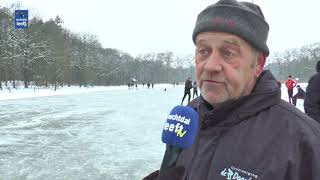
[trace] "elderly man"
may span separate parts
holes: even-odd
[[[193,35],[193,40],[196,46],[195,56],[196,72],[197,81],[202,95],[188,104],[198,112],[201,125],[194,143],[191,148],[183,150],[180,154],[174,166],[159,175],[157,171],[149,175],[144,179],[169,180],[292,180],[320,180],[320,125],[296,108],[280,98],[281,94],[277,81],[271,73],[263,70],[269,50],[266,44],[269,27],[258,5],[247,2],[238,2],[234,0],[221,0],[202,11],[198,16]]]

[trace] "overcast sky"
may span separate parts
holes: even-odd
[[[46,20],[53,18],[58,15],[62,18],[64,22],[63,26],[71,31],[79,33],[87,33],[96,35],[104,48],[115,48],[129,53],[134,56],[151,52],[156,52],[171,51],[179,55],[194,54],[194,46],[191,37],[197,15],[204,8],[212,3],[216,2],[216,0],[112,0],[0,0],[0,6],[6,6],[15,2],[19,2],[27,9],[29,9],[29,14],[39,16]],[[316,0],[254,0],[255,3],[259,4],[270,27],[268,43],[271,53],[278,51],[283,51],[287,49],[300,47],[304,45],[320,41],[320,32],[319,13],[320,1]]]

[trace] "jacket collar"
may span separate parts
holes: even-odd
[[[277,81],[270,71],[267,70],[262,73],[258,79],[256,84],[252,92],[252,93],[247,96],[247,100],[242,103],[240,108],[239,109],[238,108],[239,118],[243,119],[255,115],[260,112],[280,102],[281,98],[281,91],[277,83]]]
[[[203,129],[209,126],[231,126],[238,123],[243,120],[255,115],[279,102],[281,99],[281,92],[276,80],[270,71],[266,70],[260,75],[252,92],[248,95],[240,98],[236,100],[227,102],[222,106],[217,109],[212,108],[212,106],[201,96],[199,97],[197,102],[194,107],[198,110],[199,114],[203,114],[202,120],[201,124]]]

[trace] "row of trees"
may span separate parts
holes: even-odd
[[[15,7],[8,8],[4,7],[0,7],[0,82],[7,84],[8,80],[13,83],[14,88],[17,80],[23,81],[26,89],[31,81],[40,86],[48,86],[51,84],[55,86],[64,84],[84,86],[91,85],[116,85],[127,84],[131,78],[135,78],[140,82],[167,83],[184,81],[189,76],[194,76],[193,56],[179,57],[175,56],[172,52],[166,52],[145,54],[138,57],[133,57],[129,54],[115,49],[107,48],[103,48],[95,36],[88,34],[75,34],[62,27],[62,19],[58,16],[54,19],[45,22],[40,18],[34,17],[29,21],[29,29],[15,29],[14,24],[14,11]],[[0,83],[0,87],[2,90],[2,83]]]
[[[316,64],[320,59],[320,42],[319,42],[304,46],[300,48],[288,50],[282,53],[276,53],[272,54],[269,58],[270,62],[267,67],[267,68],[271,70],[276,77],[283,82],[290,74],[295,78],[299,78],[299,81],[303,82],[307,82],[311,76],[315,73],[315,68]]]
[[[14,5],[10,8],[4,7],[0,7],[0,81],[6,84],[10,81],[15,88],[16,81],[20,80],[24,82],[24,87],[27,89],[31,81],[40,86],[59,85],[77,85],[81,86],[94,85],[119,85],[129,83],[131,78],[135,78],[139,82],[168,83],[184,81],[189,76],[194,77],[194,64],[192,55],[181,57],[176,56],[171,52],[151,53],[133,57],[129,54],[115,49],[107,48],[103,48],[95,36],[88,34],[79,34],[73,33],[62,27],[62,19],[58,16],[54,19],[45,22],[40,18],[34,17],[30,20],[28,29],[15,29],[14,24]],[[320,43],[315,43],[298,49],[294,49],[286,51],[282,53],[274,53],[268,59],[268,63],[267,68],[270,69],[279,80],[285,80],[289,74],[293,75],[303,81],[307,81],[314,72],[314,67],[316,63],[320,58]],[[0,83],[0,89],[2,89],[2,83]]]

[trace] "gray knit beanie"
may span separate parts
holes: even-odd
[[[194,31],[192,36],[194,43],[198,34],[202,32],[214,31],[231,33],[236,35],[242,38],[248,42],[254,47],[269,56],[269,51],[268,47],[266,43],[268,35],[269,27],[259,6],[249,2],[239,2],[235,0],[221,0],[216,3],[209,6],[201,12],[198,16]]]

